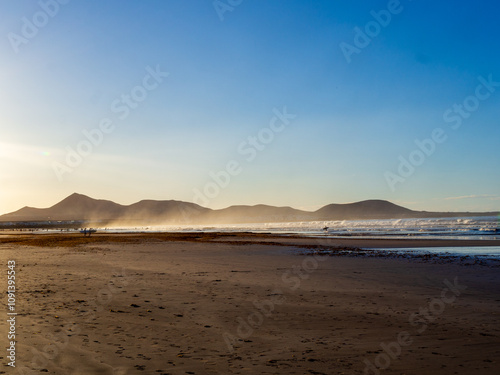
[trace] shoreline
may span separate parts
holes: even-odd
[[[127,245],[169,244],[228,245],[239,247],[246,246],[254,247],[263,246],[269,246],[278,249],[284,254],[307,256],[403,259],[414,262],[438,263],[445,264],[453,263],[466,266],[476,265],[492,268],[500,268],[500,240],[400,239],[321,238],[292,235],[279,235],[267,233],[234,232],[230,233],[224,232],[158,232],[154,233],[96,233],[89,237],[74,233],[57,233],[0,235],[0,245],[29,246],[48,248],[83,248],[87,246]],[[466,248],[473,248],[469,252]]]
[[[367,238],[304,236],[293,234],[280,234],[245,232],[121,232],[98,232],[87,238],[79,233],[25,233],[13,232],[11,233],[0,233],[0,243],[12,243],[39,246],[76,246],[89,243],[119,242],[163,241],[167,242],[176,241],[223,243],[271,244],[281,246],[309,246],[320,245],[324,246],[369,249],[450,247],[500,247],[500,240],[425,239],[410,238],[406,239],[382,238]]]

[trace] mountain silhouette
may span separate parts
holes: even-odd
[[[193,203],[171,200],[143,200],[130,205],[121,205],[108,200],[94,199],[82,194],[74,193],[50,208],[39,208],[25,207],[17,211],[0,216],[0,221],[5,222],[26,221],[30,222],[39,221],[93,221],[103,223],[116,223],[144,225],[161,224],[218,224],[296,221],[366,219],[414,218],[431,217],[482,216],[499,214],[494,212],[482,213],[455,212],[453,213],[414,211],[384,200],[368,200],[346,204],[329,204],[313,212],[300,210],[289,207],[278,207],[266,205],[257,205],[251,206],[237,205],[222,209],[215,210],[203,207]]]
[[[364,201],[347,204],[330,204],[316,211],[315,214],[319,220],[336,220],[355,219],[362,218],[366,219],[371,218],[394,218],[409,217],[416,212],[384,200],[366,200]]]

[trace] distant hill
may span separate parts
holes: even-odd
[[[211,210],[192,203],[171,200],[165,201],[144,200],[127,206],[118,204],[114,202],[106,200],[97,200],[81,194],[74,193],[52,207],[43,209],[26,207],[14,212],[0,216],[0,221],[45,221],[49,220],[54,221],[68,221],[72,220],[79,221],[83,220],[88,221],[106,221],[110,222],[117,221],[141,221],[147,223],[188,221],[199,217],[203,214]]]
[[[203,221],[209,223],[238,223],[273,222],[296,221],[315,220],[311,212],[303,211],[288,207],[278,207],[266,205],[258,205],[252,206],[238,205],[218,210],[213,210],[202,217]]]
[[[320,220],[336,220],[355,219],[396,218],[409,217],[415,214],[415,211],[399,206],[387,201],[381,200],[368,200],[359,202],[347,204],[331,204],[324,207],[315,212],[315,216]]]
[[[17,211],[4,215],[0,216],[0,220],[5,221],[34,221],[57,220],[91,220],[95,218],[110,219],[120,216],[123,211],[126,207],[110,201],[104,200],[97,200],[84,195],[74,193],[52,207],[43,209],[29,207],[25,207]]]
[[[369,200],[346,204],[332,204],[325,206],[314,212],[298,210],[290,207],[278,207],[266,205],[245,206],[239,205],[217,210],[206,208],[193,203],[171,200],[160,201],[152,200],[145,200],[129,205],[121,205],[111,201],[94,199],[81,194],[74,193],[52,207],[46,208],[39,208],[25,207],[17,211],[0,216],[0,222],[68,221],[91,221],[105,223],[148,225],[157,224],[218,224],[320,220],[321,221],[357,219],[374,219],[471,216],[477,216],[496,215],[496,212],[484,213],[453,213],[414,211],[383,200]]]

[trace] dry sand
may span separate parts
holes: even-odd
[[[70,236],[28,236],[6,237],[0,240],[2,275],[6,274],[8,259],[16,260],[17,282],[16,369],[7,366],[6,350],[2,350],[0,373],[15,374],[289,374],[375,374],[383,367],[381,374],[498,374],[500,370],[500,267],[455,262],[440,264],[414,259],[398,259],[344,256],[340,257],[296,255],[308,243],[313,250],[319,243],[315,240],[245,235],[235,236],[191,235],[97,236],[89,238]],[[7,347],[6,311],[1,307],[0,346]],[[5,296],[6,282],[5,275],[1,290]],[[365,371],[368,361],[373,367]]]

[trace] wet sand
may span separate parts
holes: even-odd
[[[84,244],[109,242],[110,243],[133,243],[149,241],[174,241],[249,244],[264,244],[286,246],[302,246],[310,248],[316,246],[326,246],[344,248],[389,248],[464,247],[489,246],[500,246],[500,240],[465,240],[443,239],[421,239],[409,237],[404,239],[378,238],[356,238],[344,237],[330,238],[326,236],[313,236],[309,237],[290,234],[281,234],[240,232],[235,233],[221,232],[203,232],[157,233],[153,232],[139,233],[110,233],[102,232],[94,234],[90,237],[77,233],[51,233],[29,234],[21,232],[5,231],[0,233],[0,244],[7,244],[45,246],[75,246]]]
[[[499,372],[500,336],[500,267],[459,262],[440,264],[409,258],[400,259],[344,256],[297,256],[297,250],[363,246],[357,241],[320,243],[316,240],[242,234],[232,236],[199,233],[194,235],[164,234],[132,235],[99,235],[88,237],[68,235],[0,237],[0,252],[4,270],[8,259],[16,260],[17,351],[15,371],[7,365],[5,352],[0,354],[2,365],[0,373],[101,374],[375,374],[495,374]],[[6,342],[7,322],[2,318],[0,325],[2,346]]]

